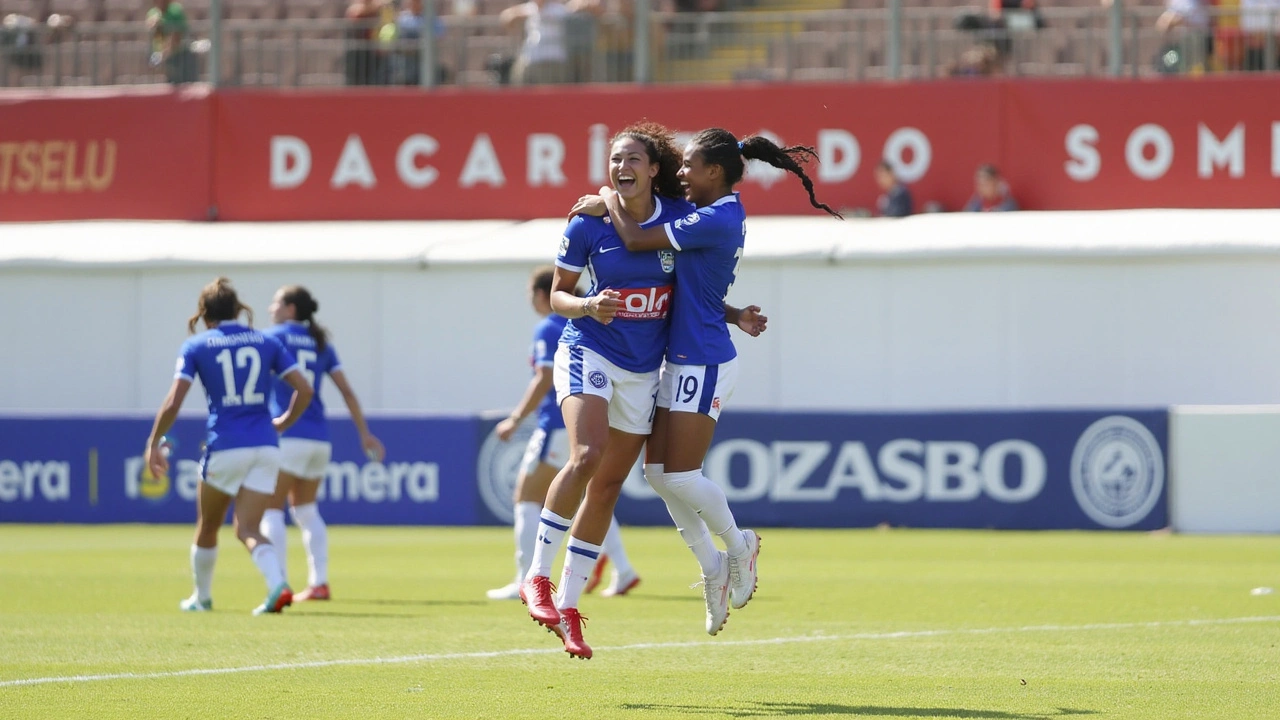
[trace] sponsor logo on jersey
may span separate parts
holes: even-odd
[[[569,239],[566,237],[562,237],[560,244],[558,253],[560,257],[564,257],[567,253],[569,246]]]
[[[668,285],[660,287],[620,289],[622,307],[614,316],[621,319],[646,320],[664,319],[669,315],[673,286]]]
[[[696,225],[700,220],[700,216],[698,213],[694,212],[681,219],[676,220],[674,223],[675,229],[681,229],[682,227]]]
[[[1164,463],[1161,449],[1155,438],[1146,427],[1132,418],[1117,415],[1105,417],[1091,424],[1080,437],[1073,451],[1070,474],[1073,493],[1082,510],[1095,522],[1108,528],[1125,528],[1143,520],[1155,506],[1161,495],[1164,483]]]

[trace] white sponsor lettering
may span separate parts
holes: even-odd
[[[321,500],[338,501],[361,501],[373,503],[396,502],[404,498],[416,503],[434,502],[439,499],[439,464],[421,462],[388,464],[373,462],[361,464],[349,462],[331,462],[328,466],[325,479],[321,484],[318,496]]]
[[[352,184],[358,185],[366,189],[373,189],[376,185],[376,178],[359,134],[352,134],[347,139],[330,181],[331,188],[340,189]]]
[[[609,146],[607,125],[596,123],[589,128],[588,155],[588,183],[597,186],[601,185],[608,180],[608,158]]]
[[[0,502],[29,501],[38,498],[48,501],[66,501],[70,499],[70,463],[54,461],[31,461],[17,462],[9,460],[0,460]]]
[[[481,133],[476,136],[459,179],[459,185],[464,188],[469,188],[481,183],[496,187],[502,187],[505,183],[505,177],[495,150],[491,140],[487,133]]]
[[[1198,126],[1198,177],[1207,179],[1213,177],[1215,168],[1227,167],[1229,177],[1236,178],[1243,177],[1245,170],[1245,128],[1243,123],[1237,123],[1227,136],[1220,141],[1212,131],[1201,122]]]
[[[1081,124],[1073,127],[1068,131],[1065,141],[1066,152],[1071,159],[1064,163],[1064,168],[1068,177],[1078,182],[1086,182],[1096,178],[1101,168],[1101,157],[1096,147],[1099,137],[1098,131],[1093,125]]]
[[[311,168],[311,154],[309,146],[300,138],[292,136],[273,136],[270,141],[270,186],[274,189],[288,189],[298,187],[308,178]]]
[[[912,127],[904,127],[894,131],[886,141],[882,155],[894,168],[896,176],[905,183],[912,183],[922,179],[927,173],[932,163],[932,148],[927,136],[921,131]],[[911,153],[911,160],[905,159],[908,149]]]
[[[1168,171],[1174,156],[1174,145],[1168,132],[1161,125],[1151,124],[1144,124],[1135,129],[1130,135],[1125,146],[1125,157],[1129,168],[1136,177],[1149,181],[1159,179]],[[1154,150],[1151,158],[1145,157],[1148,146]]]
[[[398,177],[408,188],[419,189],[428,187],[438,179],[439,171],[428,163],[419,168],[416,160],[420,157],[431,157],[439,150],[439,143],[435,138],[424,134],[414,134],[405,139],[398,149],[396,157],[396,168]]]
[[[834,183],[846,181],[853,177],[859,166],[861,158],[860,146],[855,136],[846,130],[838,129],[823,129],[818,131],[817,148],[819,162],[818,169],[818,179],[822,182]]]
[[[837,444],[825,441],[776,441],[768,444],[754,440],[739,438],[716,443],[711,449],[704,464],[705,475],[720,485],[731,502],[743,502],[766,498],[779,502],[830,502],[844,490],[857,490],[865,502],[968,502],[984,495],[1001,503],[1020,503],[1034,499],[1044,489],[1048,465],[1041,450],[1030,442],[1016,439],[1001,440],[984,449],[964,441],[924,441],[913,439],[895,439],[882,445],[875,461],[863,442],[849,441]],[[829,471],[821,478],[820,469],[835,452]],[[640,497],[634,486],[623,485],[625,495]]]
[[[553,134],[538,133],[529,135],[527,141],[527,182],[530,187],[551,186],[562,186],[567,183],[562,168],[565,156],[565,145],[559,137]]]

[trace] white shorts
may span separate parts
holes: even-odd
[[[661,378],[657,399],[657,406],[676,412],[687,412],[705,414],[716,420],[735,389],[738,375],[738,361],[736,357],[730,361],[717,365],[681,365],[665,362],[661,370]]]
[[[536,428],[530,438],[522,462],[521,466],[526,474],[531,474],[539,463],[545,463],[559,470],[567,463],[569,455],[569,447],[567,430],[563,428],[556,428],[549,432],[541,428]]]
[[[589,394],[604,398],[609,404],[609,427],[631,434],[647,435],[651,432],[655,399],[657,395],[659,371],[637,373],[623,370],[592,350],[579,346],[560,345],[555,353],[553,374],[557,403],[561,405],[566,397],[577,394]]]
[[[305,480],[320,480],[324,478],[332,453],[332,447],[329,442],[302,438],[280,438],[280,467],[281,471]]]
[[[269,495],[274,494],[280,465],[280,451],[276,446],[258,446],[209,452],[201,467],[201,480],[215,489],[234,497],[242,487],[257,492]]]

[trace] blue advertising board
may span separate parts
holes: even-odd
[[[142,456],[153,420],[138,416],[90,418],[0,418],[0,522],[193,522],[204,432],[204,418],[181,418],[169,434],[175,441],[169,477],[153,480],[144,476]],[[331,422],[333,457],[320,489],[325,519],[332,523],[470,525],[477,523],[474,463],[481,426],[474,417],[369,418],[369,426],[388,448],[385,462],[372,462],[363,454],[352,422]]]
[[[725,413],[703,470],[723,487],[742,526],[866,527],[884,524],[910,527],[1032,529],[1158,529],[1168,525],[1166,466],[1167,411],[1061,411],[851,414],[841,413]],[[201,419],[183,418],[171,434],[177,442],[169,478],[149,482],[142,475],[142,448],[152,420],[137,416],[109,418],[0,417],[0,522],[192,522],[203,426]],[[530,426],[503,443],[492,433],[494,422],[471,416],[370,418],[370,426],[388,447],[385,463],[371,462],[361,453],[353,426],[344,420],[332,423],[334,456],[320,490],[324,515],[332,523],[461,525],[509,523],[512,491]],[[625,485],[616,515],[626,524],[670,525],[666,509],[636,469]]]

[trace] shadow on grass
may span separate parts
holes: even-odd
[[[334,602],[338,604],[357,604],[392,606],[426,606],[430,607],[449,606],[480,606],[492,604],[492,601],[480,600],[422,600],[400,599],[357,599],[343,598]]]
[[[696,715],[728,715],[736,718],[823,715],[845,715],[867,717],[906,717],[957,718],[969,720],[1045,720],[1065,717],[1097,714],[1096,711],[1060,708],[1048,713],[1014,713],[1001,711],[958,708],[924,708],[845,705],[825,703],[778,702],[748,702],[735,707],[717,707],[644,703],[623,703],[620,708],[626,710],[652,711],[656,713]]]

